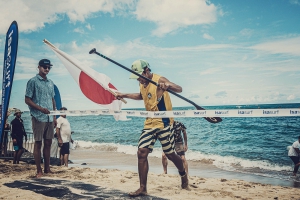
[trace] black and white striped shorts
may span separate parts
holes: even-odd
[[[171,133],[170,126],[168,126],[163,129],[156,128],[150,129],[143,129],[139,139],[138,148],[147,148],[152,152],[154,145],[158,138],[162,146],[163,152],[166,154],[170,154],[174,152],[175,144],[174,135],[175,134]]]

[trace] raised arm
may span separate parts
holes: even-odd
[[[116,98],[127,98],[135,100],[142,100],[142,97],[140,93],[122,93],[116,92]]]
[[[177,93],[181,93],[182,91],[182,87],[170,81],[166,78],[164,77],[160,77],[159,81],[158,82],[159,88],[163,90],[165,90],[169,89]]]
[[[164,77],[160,77],[159,82],[158,80],[157,95],[158,99],[160,99],[165,91],[168,89],[173,91],[177,93],[181,93],[182,91],[182,87],[174,83],[169,81],[168,79]]]

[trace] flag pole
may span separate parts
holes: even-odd
[[[81,70],[83,69],[71,60],[62,54],[58,51],[54,51],[58,53],[67,60],[75,66],[82,71],[83,71],[85,70]],[[48,46],[54,50],[60,50],[57,48],[51,43],[45,39],[44,38],[43,42],[48,45]],[[116,97],[116,93],[112,90],[110,88],[106,89],[113,95]],[[120,100],[124,103],[126,104],[128,102],[122,98]],[[97,82],[98,83],[92,76],[89,76],[93,78],[93,80]],[[101,86],[102,84],[99,83]]]
[[[130,72],[140,77],[157,86],[158,86],[158,84],[150,79],[141,75],[138,73],[111,59],[96,51],[96,48],[94,48],[88,53],[91,54],[96,54],[101,57],[113,63]],[[205,110],[205,109],[201,107],[192,101],[180,95],[169,89],[167,89],[167,91],[176,96],[186,101],[196,107],[197,110]],[[219,117],[204,117],[208,122],[213,123],[217,123],[222,121],[223,120]]]

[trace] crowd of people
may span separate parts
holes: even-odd
[[[60,147],[60,165],[68,167],[70,148],[69,144],[73,142],[71,135],[72,133],[70,124],[65,115],[61,115],[57,120],[55,115],[49,116],[51,110],[56,110],[56,104],[54,98],[54,83],[47,76],[53,66],[49,59],[41,59],[38,65],[38,73],[26,83],[25,102],[29,107],[31,118],[34,143],[34,148],[33,152],[36,168],[36,178],[42,177],[44,173],[52,173],[50,166],[50,153],[53,137],[57,142],[56,148]],[[159,139],[162,149],[162,162],[164,174],[167,174],[168,159],[175,165],[181,178],[181,185],[182,189],[189,189],[188,170],[188,164],[184,155],[188,149],[187,129],[182,122],[176,121],[172,118],[146,118],[143,129],[139,137],[137,154],[140,185],[138,189],[128,194],[133,197],[147,195],[148,155],[152,152],[155,142]],[[182,87],[168,80],[167,78],[151,72],[150,66],[148,62],[143,60],[137,60],[133,62],[131,69],[136,72],[130,75],[130,79],[136,79],[139,83],[139,92],[135,93],[116,93],[116,99],[127,98],[137,100],[143,100],[146,111],[167,111],[172,110],[172,102],[168,90],[178,93],[182,92]],[[15,117],[10,124],[8,122],[4,125],[6,130],[10,130],[13,143],[14,153],[13,163],[18,164],[24,151],[23,140],[27,141],[27,135],[23,123],[21,110],[15,109]],[[295,141],[289,151],[288,155],[295,164],[293,174],[295,177],[300,165],[299,160],[300,137]],[[2,150],[7,141],[3,138],[8,136],[3,133],[2,142]],[[42,156],[44,160],[44,167],[42,170],[41,161]],[[150,84],[149,80],[155,81],[158,85]],[[59,109],[62,110],[67,110],[66,106]],[[140,74],[138,77],[135,73]]]

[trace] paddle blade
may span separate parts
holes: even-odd
[[[218,117],[204,117],[208,122],[213,123],[217,123],[222,122],[222,118]],[[194,103],[193,104],[196,108],[198,110],[205,110],[205,109],[201,107]]]
[[[219,117],[204,117],[208,122],[213,123],[217,123],[222,122],[222,119]]]

